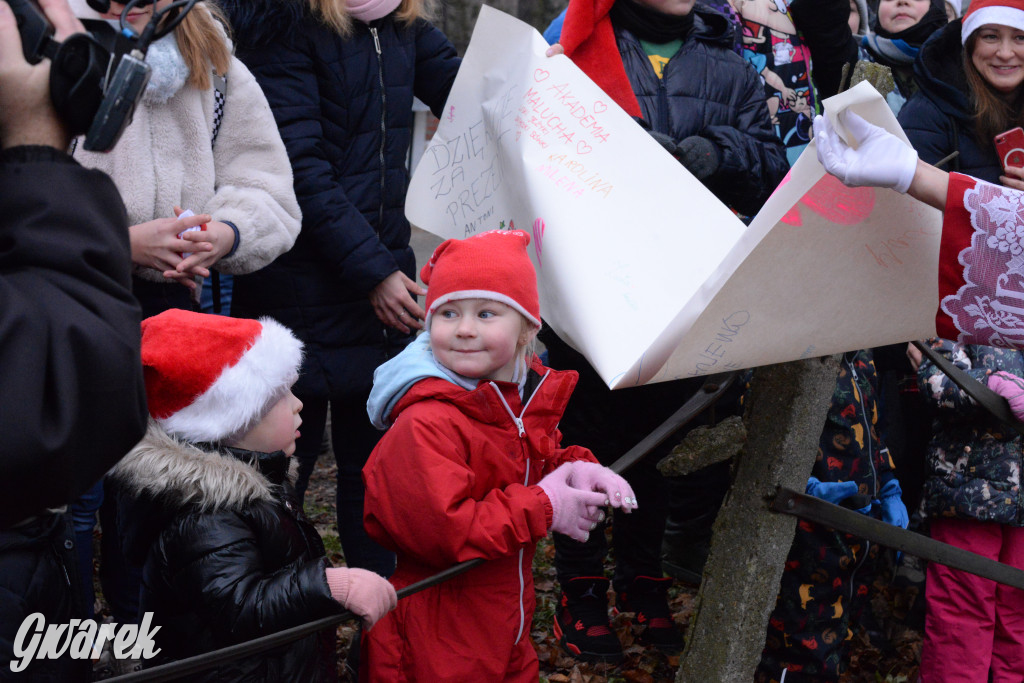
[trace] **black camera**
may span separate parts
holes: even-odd
[[[83,145],[85,150],[106,152],[112,149],[127,126],[150,78],[150,68],[145,62],[145,55],[150,43],[172,31],[197,0],[178,0],[155,14],[140,36],[127,25],[125,18],[131,8],[151,4],[154,0],[131,0],[122,12],[120,32],[105,21],[83,20],[87,33],[73,34],[60,43],[54,39],[54,28],[35,0],[5,0],[14,12],[21,37],[25,59],[33,65],[46,58],[51,61],[50,96],[56,111],[74,136],[85,134]],[[87,0],[91,7],[101,13],[109,12],[110,0]]]

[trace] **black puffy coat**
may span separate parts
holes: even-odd
[[[152,666],[218,649],[342,612],[342,606],[331,597],[324,569],[329,566],[320,537],[286,491],[287,457],[281,452],[266,454],[231,449],[208,451],[174,439],[153,422],[145,438],[109,474],[118,481],[118,515],[121,526],[123,550],[128,561],[143,567],[140,611],[153,613],[153,625],[161,627],[154,639],[161,652],[145,665]],[[196,675],[193,681],[302,682],[336,680],[335,629],[328,630],[268,651],[235,660]]]
[[[292,164],[296,192],[303,215],[302,229],[294,248],[261,271],[236,279],[232,310],[243,316],[270,315],[292,329],[306,344],[307,357],[296,393],[319,396],[369,390],[372,370],[411,339],[386,328],[375,316],[368,295],[374,287],[398,269],[415,280],[415,262],[404,205],[409,176],[406,166],[412,131],[414,94],[440,116],[460,63],[453,46],[438,29],[420,19],[409,25],[397,22],[393,14],[368,24],[353,21],[352,34],[344,39],[309,14],[308,3],[291,0],[224,0],[235,34],[237,55],[255,75],[273,111]]]
[[[664,67],[662,78],[658,78],[640,41],[627,30],[615,27],[618,50],[645,120],[656,131],[671,136],[676,142],[697,134],[713,141],[721,152],[720,168],[703,182],[720,200],[744,214],[752,215],[757,212],[789,170],[784,147],[772,128],[761,81],[749,63],[732,51],[734,33],[727,17],[697,5],[694,10],[694,27],[679,50]]]
[[[934,164],[956,150],[960,155],[945,166],[945,170],[956,171],[999,185],[1002,169],[993,144],[979,145],[974,132],[973,109],[964,71],[960,21],[954,21],[933,35],[922,47],[914,66],[915,76],[920,89],[903,107],[897,118],[922,161]]]

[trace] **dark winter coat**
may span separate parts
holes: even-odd
[[[140,351],[140,310],[130,291],[130,254],[125,208],[113,182],[102,172],[87,170],[56,150],[32,155],[28,148],[15,148],[0,154],[0,351],[0,433],[4,438],[0,460],[0,529],[51,508],[70,503],[87,490],[140,439],[145,428],[146,414]]]
[[[372,681],[537,681],[537,661],[529,631],[535,605],[531,563],[537,542],[547,534],[552,520],[551,502],[536,482],[560,465],[573,460],[595,461],[589,450],[576,446],[560,448],[557,425],[576,382],[575,373],[550,370],[534,359],[522,401],[515,383],[482,380],[473,391],[434,376],[411,384],[395,381],[393,424],[378,444],[363,471],[366,488],[365,521],[368,535],[397,554],[397,568],[391,580],[399,589],[463,561],[482,557],[489,561],[449,581],[406,598],[363,637],[363,651],[369,662],[363,673]],[[416,347],[409,347],[392,365],[411,357]]]
[[[393,14],[369,24],[353,21],[352,34],[344,39],[309,14],[308,2],[289,0],[226,0],[222,4],[230,16],[239,58],[248,66],[267,95],[291,161],[297,195],[303,216],[302,230],[293,249],[259,272],[236,279],[232,310],[243,316],[270,315],[292,329],[306,344],[306,361],[295,393],[323,396],[369,391],[372,370],[410,339],[383,326],[374,313],[368,297],[373,288],[398,269],[415,280],[414,255],[409,245],[410,226],[403,213],[409,177],[406,165],[412,131],[414,94],[440,116],[460,63],[453,46],[438,29],[423,20],[407,25],[397,22]]]
[[[856,351],[843,354],[831,405],[819,442],[819,451],[811,474],[823,482],[854,481],[858,483],[860,494],[875,498],[882,486],[894,477],[894,464],[878,428],[879,418],[878,378],[871,350]]]
[[[926,357],[920,366],[918,375],[921,393],[937,410],[926,462],[927,471],[922,504],[925,514],[934,517],[953,517],[1024,526],[1020,480],[1023,455],[1021,437],[978,405]],[[932,339],[930,345],[945,357],[980,382],[986,382],[989,374],[1001,370],[1024,378],[1024,352],[977,345],[962,345],[946,340]]]
[[[29,681],[33,683],[84,683],[93,679],[90,661],[64,656],[55,660],[47,658],[30,660],[26,669],[16,673],[10,670],[9,662],[22,659],[15,652],[15,639],[26,618],[35,613],[42,614],[46,624],[69,624],[71,619],[81,619],[86,615],[78,571],[78,564],[70,515],[58,513],[43,513],[29,522],[10,529],[0,530],[0,680]],[[30,638],[21,641],[22,648],[30,644]]]
[[[204,653],[343,612],[342,606],[332,598],[326,579],[327,562],[321,539],[286,491],[287,457],[281,452],[267,454],[231,449],[212,451],[175,440],[153,422],[143,441],[110,472],[119,485],[118,514],[122,524],[122,547],[129,562],[143,566],[140,612],[154,612],[153,625],[161,628],[154,641],[163,651],[146,665],[152,666]],[[335,634],[330,629],[290,644],[232,661],[193,677],[193,681],[299,682],[336,680]]]
[[[752,215],[757,212],[789,170],[784,148],[772,128],[761,82],[749,63],[732,51],[735,32],[725,16],[698,6],[694,10],[694,27],[678,51],[664,67],[662,78],[658,78],[640,41],[625,29],[615,27],[617,44],[625,70],[646,122],[656,131],[668,135],[678,142],[689,136],[698,135],[713,141],[721,153],[720,169],[703,182],[720,200],[744,214]]]
[[[955,171],[997,184],[1002,171],[998,156],[992,142],[980,146],[974,134],[973,109],[962,62],[961,22],[955,21],[933,35],[922,47],[915,64],[915,77],[920,89],[903,107],[898,118],[912,145],[923,161],[934,164],[956,150],[960,155],[945,166],[946,170]]]

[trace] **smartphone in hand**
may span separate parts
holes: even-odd
[[[1017,127],[999,134],[994,137],[994,144],[1004,170],[1010,167],[1024,168],[1024,129]]]

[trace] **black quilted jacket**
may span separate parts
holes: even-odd
[[[694,10],[694,27],[680,49],[665,66],[662,79],[658,79],[643,46],[629,31],[616,27],[617,44],[625,69],[646,121],[656,130],[678,141],[698,134],[715,142],[722,153],[722,162],[718,171],[704,183],[720,200],[744,214],[752,215],[757,212],[788,171],[784,148],[772,127],[760,78],[748,63],[732,51],[733,33],[726,16],[698,7]]]

